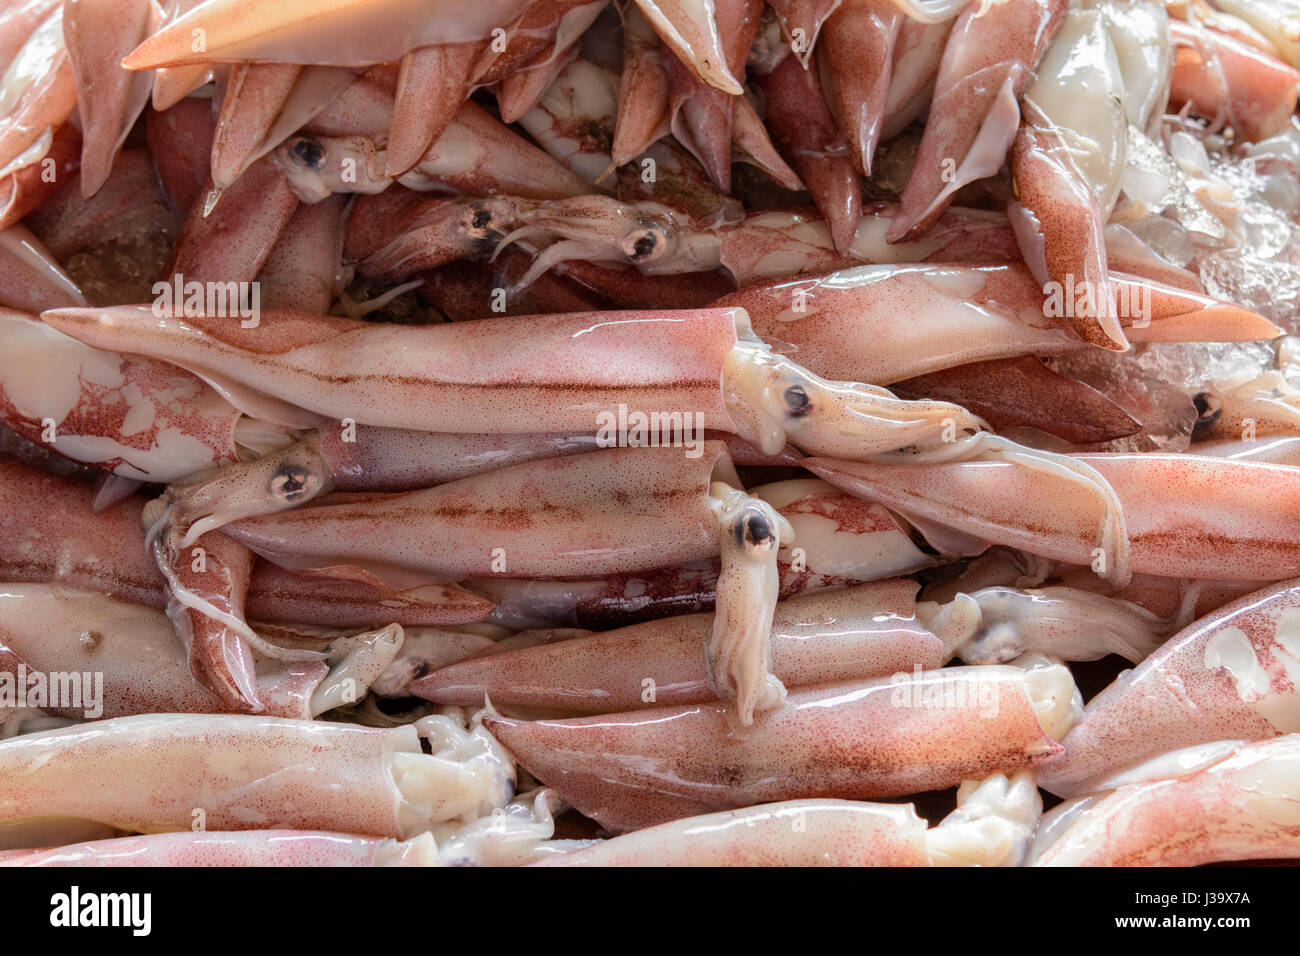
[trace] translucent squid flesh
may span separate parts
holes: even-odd
[[[1063,0],[1000,0],[994,3],[970,4],[957,19],[946,44],[920,149],[902,198],[902,211],[887,235],[891,242],[912,240],[929,228],[963,185],[993,175],[1001,167],[1021,121],[1018,100],[1032,82],[1033,72],[1061,25],[1068,4]]]
[[[197,820],[210,830],[334,828],[341,831],[397,838],[412,838],[440,821],[478,817],[506,804],[512,795],[515,774],[509,758],[479,725],[468,731],[450,717],[429,717],[390,729],[259,716],[150,714],[32,733],[0,742],[0,775],[11,782],[0,799],[0,848],[43,847],[42,831],[61,819],[89,820],[137,833],[190,829]]]
[[[58,583],[66,587],[93,591],[160,610],[167,602],[165,580],[141,542],[143,499],[134,496],[93,515],[94,489],[84,483],[39,472],[8,462],[0,462],[0,498],[6,505],[0,523],[0,582]],[[461,624],[485,618],[492,610],[491,602],[458,588],[432,584],[399,592],[357,569],[332,569],[315,574],[290,572],[261,563],[254,571],[245,609],[252,619],[343,627],[382,626],[393,621],[403,624]]]
[[[1208,747],[1201,753],[1171,754],[1163,764],[1168,777],[1122,785],[1106,793],[1068,801],[1044,817],[1029,860],[1033,866],[1197,866],[1211,863],[1260,859],[1293,859],[1300,855],[1300,735],[1292,734],[1261,742],[1224,742],[1227,755]],[[1183,768],[1171,761],[1181,755],[1187,759]]]
[[[219,713],[232,710],[228,703],[195,679],[170,622],[160,611],[95,594],[45,584],[0,584],[0,670],[17,680],[20,674],[102,674],[102,688],[90,699],[91,688],[83,688],[82,706],[45,706],[47,712],[74,719],[95,719],[154,713]],[[342,702],[357,702],[370,686],[368,680],[395,660],[402,641],[402,628],[392,625],[372,633],[336,641],[333,667],[324,658],[294,662],[259,658],[254,695],[264,703],[265,715],[307,720]],[[320,648],[324,640],[303,640],[304,645]]]
[[[322,831],[272,829],[226,832],[189,832],[161,833],[90,842],[0,857],[0,867],[223,867],[246,866],[304,867],[425,866],[437,864],[437,845],[427,833],[407,841]]]
[[[1113,652],[1138,661],[1156,648],[1166,633],[1157,618],[1132,605],[1059,587],[1025,592],[998,587],[960,595],[947,605],[915,601],[917,585],[908,579],[896,579],[792,598],[777,605],[772,626],[773,672],[789,689],[887,676],[919,668],[932,671],[955,656],[974,664],[1006,663],[1032,651],[1070,660],[1096,659]],[[485,698],[506,709],[519,707],[574,714],[607,713],[705,702],[713,698],[697,650],[707,637],[712,618],[698,614],[663,619],[596,634],[584,634],[467,660],[426,675],[411,686],[412,693],[443,704],[480,706]]]
[[[1072,679],[1064,666],[1044,663],[1030,668],[996,666],[955,668],[792,692],[784,706],[760,716],[749,729],[738,726],[728,708],[715,704],[695,704],[586,718],[528,721],[490,717],[484,723],[521,764],[581,812],[612,830],[635,829],[701,813],[806,797],[868,798],[908,794],[954,786],[966,779],[1039,767],[1061,753],[1053,738],[1064,736],[1077,707]]]
[[[1066,330],[1029,270],[1021,264],[970,266],[935,264],[931,265],[864,265],[819,275],[751,285],[716,302],[715,307],[744,307],[757,334],[767,341],[795,347],[791,354],[804,366],[826,377],[883,385],[968,363],[1029,354],[1052,355],[1082,348],[1086,345]],[[1282,333],[1272,322],[1235,305],[1137,277],[1112,274],[1111,279],[1124,302],[1147,299],[1149,315],[1131,314],[1124,320],[1133,341],[1177,341],[1272,338]]]
[[[1117,495],[1125,514],[1132,571],[1169,577],[1220,581],[1280,579],[1300,574],[1300,527],[1291,516],[1300,514],[1300,473],[1289,467],[1242,460],[1152,453],[1074,456],[1097,469]],[[990,461],[893,467],[810,458],[804,466],[839,488],[880,502],[904,515],[941,523],[975,537],[1064,562],[1101,569],[1095,551],[1097,511],[1094,498],[1079,498],[1054,474]]]
[[[729,699],[739,698],[744,721],[757,703],[774,706],[778,689],[767,668],[767,635],[778,585],[776,563],[780,542],[793,539],[793,530],[771,505],[742,493],[723,444],[706,441],[694,459],[678,449],[607,449],[588,454],[533,461],[418,492],[333,505],[327,504],[245,519],[225,526],[225,533],[270,560],[297,566],[361,565],[400,585],[437,579],[450,582],[497,573],[541,577],[643,570],[722,555],[715,626],[708,647],[711,681]],[[431,537],[458,545],[433,551],[426,546]],[[639,501],[636,511],[627,511],[627,500]]]
[[[958,792],[958,808],[936,827],[928,829],[911,804],[880,804],[828,799],[791,800],[674,821],[615,837],[587,848],[555,856],[538,864],[544,866],[911,866],[1018,865],[1024,857],[1042,806],[1029,774],[1020,773],[1009,778],[998,773],[983,781],[963,783]]]
[[[1114,683],[1090,702],[1083,719],[1063,742],[1067,752],[1052,768],[1044,768],[1041,786],[1066,797],[1096,790],[1106,778],[1160,754],[1219,740],[1257,740],[1300,731],[1300,696],[1296,691],[1300,670],[1300,588],[1295,581],[1263,589],[1233,602],[1182,630],[1133,670],[1120,675]]]

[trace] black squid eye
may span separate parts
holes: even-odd
[[[297,164],[309,170],[318,171],[324,168],[327,154],[325,147],[320,140],[309,136],[300,136],[289,146],[289,154]]]
[[[776,537],[774,527],[766,514],[760,508],[748,508],[737,528],[737,534],[741,545],[751,547],[765,547],[775,543]]]
[[[621,237],[618,244],[620,253],[631,263],[638,264],[656,262],[666,257],[671,252],[672,238],[669,228],[651,219],[640,223]]]
[[[271,493],[278,499],[291,503],[300,499],[313,488],[314,482],[310,473],[305,468],[295,465],[284,465],[279,468],[271,479]]]
[[[1201,428],[1212,426],[1221,417],[1223,409],[1221,402],[1208,392],[1200,392],[1192,398],[1198,417],[1194,427]]]
[[[794,416],[802,416],[808,411],[810,403],[809,397],[803,386],[795,384],[788,387],[783,394],[783,398],[789,413]]]

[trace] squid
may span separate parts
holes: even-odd
[[[55,129],[64,125],[77,102],[76,84],[63,30],[63,4],[58,4],[28,34],[0,76],[0,180],[23,168],[41,162],[53,144]],[[6,25],[15,28],[28,25],[20,21]]]
[[[734,0],[634,0],[641,13],[667,46],[692,72],[700,81],[727,94],[738,95],[743,94],[743,87],[729,68],[727,55],[717,17],[716,4],[734,3]]]
[[[437,863],[437,843],[429,832],[405,841],[324,831],[270,829],[266,830],[173,832],[90,841],[47,849],[22,851],[9,855],[0,855],[0,867],[139,867],[213,867],[258,866],[294,867],[431,866]]]
[[[29,469],[11,462],[0,462],[0,498],[5,504],[4,517],[0,518],[0,582],[55,584],[72,589],[92,591],[149,608],[163,609],[167,602],[165,580],[151,556],[140,546],[144,500],[133,496],[92,513],[97,494],[91,485]],[[346,628],[381,627],[392,622],[408,625],[459,625],[484,619],[494,609],[491,601],[456,587],[431,584],[399,591],[357,568],[334,568],[316,574],[289,572],[262,562],[254,570],[246,599],[246,612],[256,620]]]
[[[856,799],[904,795],[948,787],[996,773],[1011,774],[1048,765],[1062,751],[1056,739],[1064,736],[1081,707],[1068,669],[1045,658],[1026,657],[1019,666],[960,667],[898,675],[880,680],[823,686],[791,692],[784,707],[764,714],[748,729],[740,727],[724,705],[690,704],[593,717],[530,721],[499,717],[485,717],[484,724],[527,770],[585,815],[614,831],[642,828],[697,814],[815,796]]]
[[[529,5],[528,0],[485,0],[471,8],[456,0],[431,0],[415,4],[404,0],[386,0],[359,5],[353,0],[208,0],[174,18],[147,38],[122,60],[125,67],[133,70],[240,61],[350,66],[365,66],[396,61],[413,50],[441,44],[489,39],[493,29],[508,26]],[[193,43],[195,29],[202,31],[204,44]],[[372,29],[377,22],[386,24],[385,30]]]
[[[1229,741],[1168,755],[1135,772],[1160,774],[1158,778],[1121,781],[1110,791],[1067,801],[1045,816],[1032,846],[1028,863],[1034,866],[1195,866],[1212,863],[1264,859],[1294,859],[1300,856],[1300,817],[1295,810],[1300,793],[1300,735],[1292,733],[1269,740],[1255,742]]]
[[[1093,10],[1071,10],[1040,66],[1038,78],[1021,99],[1022,122],[1010,158],[1016,196],[1008,210],[1027,263],[1044,289],[1051,283],[1087,292],[1067,314],[1071,325],[1084,339],[1102,348],[1123,351],[1128,345],[1113,298],[1104,227],[1116,204],[1127,157],[1129,129],[1147,130],[1159,117],[1169,89],[1169,18],[1155,3],[1105,4]]]
[[[715,307],[744,307],[758,336],[791,348],[800,363],[826,377],[886,385],[964,364],[1029,355],[1056,355],[1087,347],[1050,314],[1041,286],[1023,264],[968,266],[944,263],[931,265],[864,265],[820,275],[750,285],[715,302]],[[1263,317],[1235,305],[1142,278],[1112,273],[1110,278],[1123,302],[1146,297],[1150,313],[1126,315],[1127,331],[1134,341],[1252,340],[1277,338],[1283,331]]]
[[[555,815],[563,806],[551,791],[541,789],[520,795],[491,814],[468,822],[444,822],[406,840],[322,831],[298,830],[253,830],[165,833],[92,841],[44,850],[0,851],[0,866],[16,867],[221,866],[357,867],[384,866],[518,866],[585,848],[593,841],[553,839]]]
[[[536,255],[532,268],[506,291],[513,296],[560,262],[567,273],[595,262],[633,268],[648,276],[675,276],[726,269],[737,286],[804,273],[824,272],[865,262],[912,263],[933,260],[1005,261],[1019,258],[1015,237],[1003,216],[972,210],[950,210],[931,233],[914,243],[888,245],[883,237],[897,213],[897,207],[879,203],[867,209],[854,227],[850,247],[843,253],[837,251],[831,224],[812,210],[759,210],[737,222],[716,216],[706,223],[655,200],[624,203],[605,196],[591,195],[533,203],[521,197],[496,196],[482,200],[437,198],[415,205],[395,199],[400,215],[379,211],[349,225],[349,261],[357,261],[359,273],[401,279],[418,270],[441,265],[465,256],[495,254],[514,243],[547,244]]]
[[[931,829],[910,804],[885,804],[829,799],[790,800],[667,822],[546,859],[535,865],[551,866],[1018,866],[1026,855],[1042,804],[1029,773],[1021,772],[1010,776],[995,774],[984,780],[964,782],[958,790],[958,808]]]
[[[1161,754],[1222,740],[1260,740],[1295,732],[1300,726],[1300,703],[1295,678],[1300,672],[1300,641],[1295,628],[1300,616],[1300,587],[1293,581],[1263,589],[1233,602],[1182,630],[1131,672],[1125,673],[1089,703],[1083,719],[1064,741],[1065,754],[1052,768],[1044,768],[1039,784],[1061,796],[1077,796],[1103,788],[1106,779]]]
[[[1198,27],[1179,21],[1171,21],[1170,26],[1174,47],[1174,62],[1170,94],[1171,104],[1188,104],[1197,113],[1219,125],[1230,125],[1243,141],[1259,142],[1277,134],[1288,127],[1296,106],[1300,70],[1277,57],[1212,28]]]
[[[994,175],[1003,164],[1020,123],[1019,99],[1032,82],[1033,73],[1063,23],[1067,0],[999,0],[991,3],[971,3],[957,18],[946,43],[937,78],[925,132],[901,201],[901,212],[886,234],[890,242],[911,241],[931,227],[963,185]]]
[[[25,664],[27,673],[102,673],[102,689],[94,706],[98,712],[87,714],[88,706],[69,707],[52,703],[44,709],[54,715],[76,719],[104,719],[148,713],[220,713],[230,709],[222,697],[195,680],[168,618],[162,612],[90,592],[74,591],[50,584],[0,584],[0,670],[12,676]],[[266,716],[308,720],[343,704],[356,702],[396,659],[404,638],[400,625],[390,625],[378,630],[332,640],[328,654],[294,662],[263,657],[259,662],[254,696],[265,702]],[[289,633],[276,633],[286,647],[322,648],[326,642]]]
[[[905,458],[1002,457],[1086,487],[1101,498],[1103,517],[1096,528],[1109,574],[1127,575],[1123,519],[1110,490],[1085,463],[1026,449],[980,431],[981,423],[956,405],[901,402],[881,388],[820,380],[754,338],[743,310],[718,309],[684,313],[605,313],[506,318],[413,329],[286,313],[249,330],[224,330],[221,319],[158,319],[146,308],[45,312],[45,322],[89,344],[106,344],[173,362],[203,377],[246,409],[297,428],[320,422],[327,416],[365,426],[493,433],[585,429],[629,404],[685,410],[717,421],[768,455],[782,451],[788,438],[802,448],[873,460],[906,448]],[[241,515],[265,514],[309,502],[328,487],[315,442],[309,439],[278,454],[172,490],[152,516],[150,540],[173,590],[216,621],[256,639],[235,614],[215,607],[212,600],[235,601],[239,583],[198,594],[178,579],[179,556],[204,534]],[[761,612],[719,602],[710,659],[716,681],[734,666],[733,676],[719,684],[725,697],[739,699],[746,722],[759,699],[771,707],[779,700],[779,683],[759,665],[766,655],[764,616],[775,600],[777,547],[793,531],[768,507],[754,504],[723,474],[724,491],[705,496],[730,525],[746,559],[724,564],[717,590],[764,594]],[[407,563],[446,576],[490,573],[491,546],[473,559],[455,556],[440,565],[412,549],[407,558],[369,556],[381,564]],[[604,453],[565,463],[549,477],[589,489],[604,487],[603,470],[627,460],[627,455]],[[598,552],[576,566],[569,559],[540,563],[525,573],[539,576],[605,573],[639,569],[636,565],[603,564]],[[507,350],[525,339],[545,349],[545,363],[522,363]],[[687,463],[707,466],[685,485],[708,489],[716,450]],[[358,506],[373,517],[422,500],[407,498],[398,503],[366,502]],[[499,474],[517,501],[518,468]],[[659,552],[656,567],[712,556],[707,552],[668,560]],[[498,486],[479,480],[476,492],[492,499]],[[343,360],[351,370],[346,377],[326,372]],[[430,369],[432,357],[449,364],[443,373]],[[327,534],[315,549],[336,550]],[[445,489],[431,492],[437,498],[457,494]]]
[[[326,829],[406,840],[452,819],[468,822],[506,804],[513,795],[515,772],[511,759],[477,721],[468,729],[451,716],[432,716],[388,729],[327,722],[243,715],[148,714],[28,734],[0,742],[0,775],[10,782],[0,800],[0,849],[48,846],[70,821],[89,821],[123,830],[142,833],[191,829],[196,822],[208,830],[285,829]]]
[[[883,507],[848,495],[817,479],[795,479],[751,488],[748,493],[771,504],[794,529],[798,546],[783,545],[776,556],[780,598],[893,577],[931,566],[936,560],[918,548],[910,530]],[[705,561],[646,572],[631,572],[590,579],[548,580],[477,578],[466,580],[465,586],[497,602],[490,621],[511,628],[589,627],[602,629],[636,623],[659,615],[703,612],[715,606],[719,562]],[[733,447],[731,456],[736,464],[762,464]]]
[[[857,169],[870,178],[875,149],[882,133],[892,81],[896,44],[907,16],[890,0],[847,0],[826,22],[818,49],[819,60],[827,79],[823,81],[838,124]]]
[[[1203,456],[1148,453],[1075,455],[1102,474],[1118,496],[1125,516],[1132,572],[1209,581],[1277,580],[1300,574],[1300,528],[1290,516],[1300,515],[1300,470],[1256,461]],[[985,542],[1008,546],[1054,560],[1101,569],[1094,548],[1097,514],[1094,506],[1074,497],[1057,476],[1000,462],[921,464],[897,467],[814,458],[805,459],[805,467],[836,486],[897,510],[910,521],[935,522]]]
[[[842,254],[849,252],[862,214],[862,190],[850,149],[836,125],[816,72],[805,68],[796,56],[787,56],[758,80],[768,105],[766,120],[776,141],[801,179],[806,183],[819,210],[829,223],[836,250]]]
[[[1096,659],[1115,652],[1137,662],[1156,649],[1167,634],[1159,618],[1133,605],[1062,587],[1025,591],[994,587],[958,596],[946,604],[915,601],[918,584],[906,579],[894,579],[792,598],[777,605],[771,629],[773,672],[789,689],[869,679],[914,670],[935,670],[956,656],[970,664],[1002,664],[1028,653],[1048,654],[1067,660]],[[429,673],[411,685],[411,693],[445,705],[480,706],[486,697],[496,706],[570,714],[614,713],[710,701],[712,697],[698,652],[712,622],[706,614],[661,619],[601,633],[581,633],[552,642],[469,659]]]
[[[152,0],[68,0],[63,5],[63,30],[76,83],[76,98],[82,125],[81,189],[84,196],[92,196],[108,179],[114,158],[149,100],[154,81],[148,73],[134,73],[122,68],[120,61],[159,26],[159,8]]]

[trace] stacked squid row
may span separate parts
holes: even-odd
[[[1295,0],[770,0],[488,0],[470,5],[441,0],[8,0],[0,3],[0,722],[0,865],[1151,865],[1300,857],[1300,390],[1300,138]]]

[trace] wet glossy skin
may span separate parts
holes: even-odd
[[[613,830],[633,829],[700,812],[813,795],[865,798],[904,794],[951,786],[960,779],[1035,766],[1060,752],[1036,719],[1018,668],[965,669],[929,672],[917,680],[909,676],[791,693],[787,707],[759,717],[752,728],[739,728],[724,707],[713,704],[683,705],[622,714],[564,720],[522,721],[490,718],[488,727],[526,767],[584,813]],[[927,688],[946,688],[953,706],[898,707],[896,700]],[[979,717],[980,705],[957,687],[986,680],[985,720]]]
[[[1299,732],[1296,684],[1300,674],[1300,641],[1295,623],[1300,617],[1300,591],[1294,581],[1266,588],[1236,601],[1184,629],[1132,671],[1126,673],[1090,702],[1083,721],[1065,738],[1066,756],[1044,772],[1040,782],[1048,789],[1066,796],[1085,793],[1101,779],[1164,753],[1216,740],[1261,739]]]

